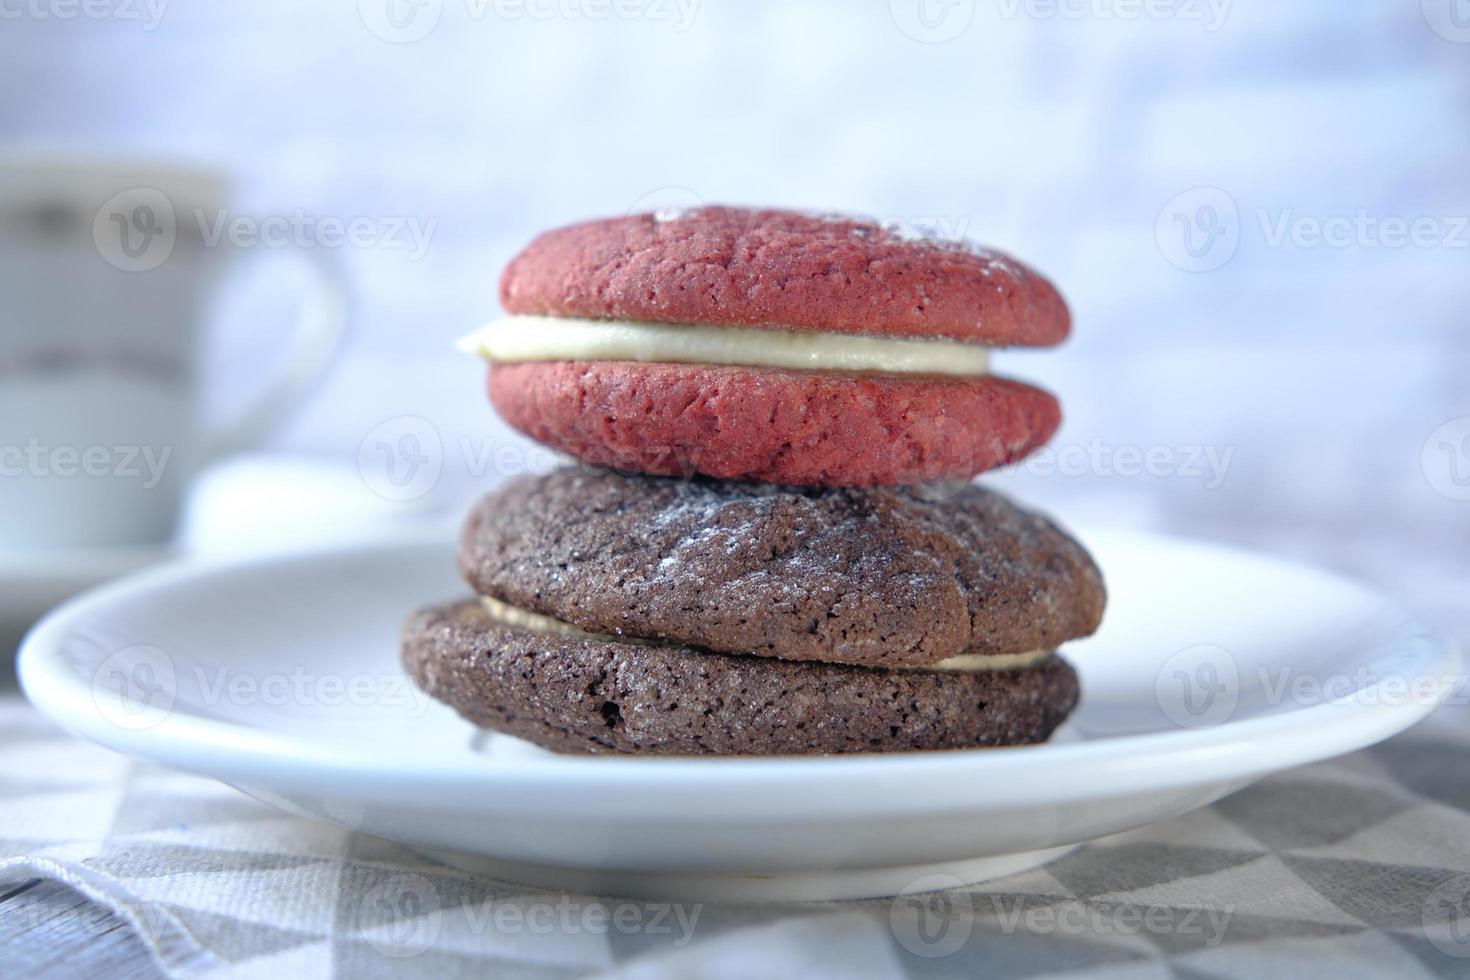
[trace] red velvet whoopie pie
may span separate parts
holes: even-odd
[[[501,301],[510,316],[466,339],[466,347],[490,360],[488,386],[492,404],[512,426],[549,446],[594,464],[651,475],[712,477],[811,486],[908,485],[963,479],[1023,457],[1049,439],[1061,420],[1057,401],[1049,392],[989,373],[989,349],[1001,346],[1050,346],[1065,340],[1071,323],[1066,303],[1049,281],[1010,256],[967,244],[908,237],[866,220],[787,211],[709,207],[586,222],[543,233],[509,263],[500,282]]]

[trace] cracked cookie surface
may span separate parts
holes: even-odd
[[[593,464],[665,476],[699,473],[710,477],[820,486],[917,485],[945,479],[963,480],[1021,458],[1047,441],[1060,423],[1060,408],[1052,395],[1035,387],[992,376],[971,379],[862,376],[775,369],[632,362],[532,362],[493,365],[489,377],[489,397],[500,415],[516,429],[553,448]]]
[[[872,221],[846,216],[779,210],[715,206],[590,221],[544,232],[508,264],[499,283],[502,306],[511,313],[715,325],[771,325],[789,328],[916,338],[947,338],[971,343],[1044,346],[1061,342],[1071,329],[1065,300],[1048,280],[1013,257],[969,243],[901,235]]]
[[[1050,521],[983,487],[969,485],[936,499],[893,488],[810,488],[636,476],[585,467],[570,467],[512,481],[475,504],[462,531],[459,558],[464,576],[479,593],[594,633],[663,640],[724,653],[880,667],[918,667],[963,654],[1009,654],[1048,649],[1095,630],[1105,601],[1101,576],[1085,549]]]

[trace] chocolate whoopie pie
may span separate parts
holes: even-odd
[[[1075,671],[1054,651],[1057,644],[1095,630],[1105,600],[1101,578],[1087,553],[1053,524],[973,485],[941,500],[893,488],[806,488],[650,477],[577,467],[514,481],[476,505],[461,536],[461,567],[480,599],[416,612],[404,629],[403,660],[419,686],[475,723],[561,751],[701,754],[783,754],[977,747],[1043,741],[1075,705],[1078,689]]]
[[[1074,707],[1079,693],[1075,671],[1058,655],[1051,655],[1025,669],[966,673],[911,670],[884,670],[824,663],[797,663],[715,653],[700,648],[514,628],[495,620],[481,602],[472,600],[418,610],[405,624],[403,661],[417,685],[476,725],[513,735],[558,752],[684,755],[774,755],[973,748],[1043,742]]]
[[[652,474],[742,479],[817,486],[901,485],[965,478],[1022,457],[1048,440],[1060,422],[1058,402],[1043,390],[989,374],[989,352],[995,346],[1057,344],[1071,326],[1066,304],[1050,282],[1010,256],[966,244],[906,238],[869,221],[786,211],[711,207],[588,222],[544,233],[509,264],[500,283],[501,302],[511,316],[466,339],[464,346],[490,360],[489,395],[497,411],[517,430],[592,464]]]

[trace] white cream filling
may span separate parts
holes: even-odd
[[[618,361],[695,363],[790,369],[981,376],[987,374],[990,347],[940,339],[918,340],[785,329],[712,326],[518,315],[505,317],[460,340],[459,348],[493,362],[563,361]]]
[[[588,632],[568,623],[509,604],[488,596],[481,596],[480,601],[490,618],[507,627],[528,632],[602,641],[645,643],[655,642]],[[932,664],[907,669],[929,671],[974,673],[1023,669],[1035,666],[1052,654],[1050,650],[1038,650],[1021,653],[994,655],[964,654],[942,660]]]
[[[948,658],[916,669],[932,671],[973,673],[1024,669],[1036,666],[1052,654],[1052,651],[1043,649],[1011,654],[963,654]]]

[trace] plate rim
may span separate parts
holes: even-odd
[[[1384,635],[1396,632],[1424,647],[1414,666],[1438,679],[1432,697],[1395,704],[1365,703],[1360,696],[1393,675],[1339,698],[1208,727],[1110,736],[1080,742],[938,752],[732,758],[561,756],[552,767],[537,759],[496,761],[494,765],[457,754],[432,759],[383,756],[344,758],[338,745],[322,746],[260,728],[173,711],[151,728],[128,731],[109,722],[60,654],[69,631],[106,606],[206,575],[357,554],[452,546],[442,533],[407,533],[363,542],[333,543],[232,556],[186,557],[89,590],[48,613],[23,639],[17,665],[21,688],[34,707],[65,728],[115,751],[235,784],[302,791],[333,785],[337,796],[399,804],[421,795],[433,809],[444,809],[444,790],[454,789],[456,808],[540,813],[549,800],[575,801],[584,814],[592,793],[599,812],[646,812],[649,788],[659,790],[659,803],[728,816],[769,812],[764,795],[774,789],[821,784],[824,792],[785,795],[781,817],[830,814],[861,797],[865,815],[1000,810],[1023,804],[1056,804],[1252,778],[1372,745],[1422,720],[1459,687],[1465,667],[1457,644],[1404,613],[1399,604],[1350,577],[1278,556],[1202,540],[1128,529],[1092,528],[1090,533],[1233,556],[1327,579],[1374,599],[1395,619]],[[1074,780],[1036,780],[1037,765],[1084,775]],[[1023,775],[1024,794],[1010,792],[1006,775]],[[897,789],[922,783],[926,792],[915,800]]]

